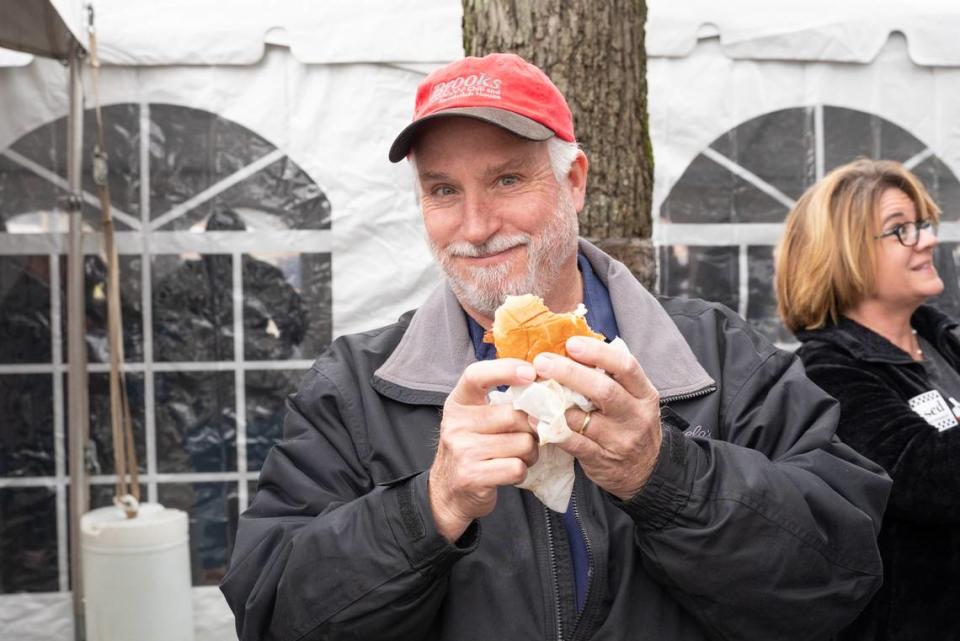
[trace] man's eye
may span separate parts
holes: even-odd
[[[454,194],[455,190],[451,186],[447,185],[438,185],[431,190],[431,193],[436,196],[448,196]]]
[[[511,186],[517,183],[519,179],[516,175],[506,175],[499,178],[500,184],[504,186]]]

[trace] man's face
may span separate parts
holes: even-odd
[[[565,181],[559,184],[552,170],[546,143],[525,140],[495,126],[470,118],[439,119],[421,134],[414,151],[421,192],[421,205],[430,246],[462,304],[489,319],[507,295],[534,293],[549,302],[556,288],[576,286],[577,212],[582,205],[582,196]]]

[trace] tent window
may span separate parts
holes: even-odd
[[[115,104],[104,109],[110,165],[110,185],[118,234],[127,378],[144,497],[189,511],[195,585],[215,585],[225,570],[238,513],[248,505],[267,451],[280,437],[285,396],[295,390],[301,375],[330,342],[332,333],[331,206],[320,187],[280,149],[247,128],[209,112],[172,104]],[[56,204],[66,188],[66,124],[63,118],[28,132],[0,154],[0,395],[0,592],[67,590],[67,460],[65,378],[65,216]],[[92,244],[85,261],[87,343],[91,422],[91,505],[98,508],[111,502],[113,468],[109,416],[105,263]],[[100,211],[87,161],[83,219],[88,230],[100,230]],[[85,114],[85,158],[89,159],[95,131],[92,111]]]
[[[960,270],[960,250],[956,223],[960,218],[960,182],[948,166],[929,147],[905,129],[877,115],[845,108],[818,105],[773,111],[750,120],[726,132],[695,157],[668,194],[659,211],[661,236],[666,239],[658,251],[660,292],[670,295],[695,296],[721,302],[737,311],[772,341],[788,347],[794,340],[778,321],[773,286],[772,248],[780,237],[782,223],[791,206],[809,186],[831,169],[861,156],[898,160],[919,176],[943,211],[943,237],[935,261],[948,288],[935,302],[953,316],[960,316],[960,293],[957,275]]]

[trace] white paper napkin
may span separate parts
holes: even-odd
[[[538,420],[536,428],[539,437],[540,449],[538,461],[528,469],[527,478],[516,487],[529,490],[550,509],[562,513],[567,510],[574,483],[574,458],[556,445],[568,439],[572,431],[565,420],[565,411],[575,405],[584,412],[595,410],[593,403],[581,394],[561,385],[555,381],[548,379],[525,385],[513,386],[502,392],[495,390],[488,393],[490,404],[512,403],[513,407]],[[624,350],[629,349],[621,338],[617,338],[610,344]]]

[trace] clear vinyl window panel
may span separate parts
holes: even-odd
[[[658,226],[661,241],[658,253],[660,292],[670,295],[694,296],[720,302],[737,311],[768,338],[787,347],[795,341],[778,320],[773,283],[773,247],[779,239],[786,214],[805,190],[832,169],[862,156],[900,161],[917,175],[943,210],[940,244],[934,258],[947,289],[932,302],[954,317],[960,317],[957,242],[960,238],[960,184],[953,170],[929,147],[904,128],[877,115],[845,108],[817,105],[775,111],[750,120],[721,135],[691,161],[660,207]]]
[[[216,585],[225,570],[239,514],[249,502],[267,451],[282,437],[284,403],[314,359],[330,344],[332,330],[331,205],[317,182],[271,142],[247,128],[210,112],[167,104],[130,103],[104,108],[111,197],[119,252],[126,374],[143,497],[189,511],[194,583]],[[67,590],[68,456],[65,235],[69,221],[59,204],[66,193],[66,121],[62,119],[26,132],[0,155],[0,593]],[[90,233],[84,259],[85,334],[90,402],[90,444],[86,452],[92,507],[108,505],[112,499],[114,466],[109,411],[109,357],[106,318],[106,263],[95,235]],[[82,221],[86,232],[101,231],[102,217],[89,163],[96,130],[92,112],[85,114]]]

